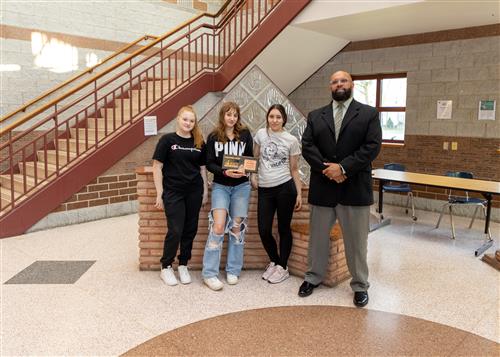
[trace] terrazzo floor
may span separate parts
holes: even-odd
[[[319,305],[352,307],[352,294],[347,281],[332,289],[322,286],[306,299],[298,297],[297,292],[302,280],[294,276],[280,284],[272,285],[260,279],[260,271],[244,271],[238,285],[225,287],[221,292],[213,292],[202,284],[199,271],[192,271],[193,283],[185,286],[168,287],[160,280],[158,272],[142,272],[138,270],[137,214],[37,232],[0,240],[1,266],[1,328],[0,355],[119,355],[154,337],[192,323],[234,312],[270,307]],[[466,230],[469,220],[456,218],[457,240],[451,240],[449,222],[445,219],[440,228],[434,229],[437,213],[417,211],[418,221],[414,224],[401,207],[384,206],[384,214],[392,218],[392,224],[371,233],[369,238],[370,300],[367,309],[403,315],[438,323],[469,332],[500,343],[499,322],[499,301],[500,273],[474,256],[474,250],[481,244],[483,220],[476,221],[472,230]],[[4,284],[35,261],[62,261],[96,261],[74,284]],[[488,253],[499,247],[500,225],[493,222],[491,229],[495,243]]]

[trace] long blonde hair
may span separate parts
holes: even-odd
[[[183,112],[187,111],[193,113],[194,117],[195,117],[195,121],[193,129],[191,131],[191,135],[193,136],[194,142],[195,147],[199,149],[203,146],[204,142],[204,139],[200,128],[198,124],[198,120],[197,115],[192,105],[188,105],[181,107],[177,115],[177,120],[181,116]]]
[[[219,141],[225,143],[229,140],[225,132],[226,126],[224,118],[226,113],[231,110],[233,110],[236,112],[238,119],[235,125],[233,130],[235,138],[238,142],[240,134],[246,127],[241,121],[240,110],[239,106],[234,102],[225,102],[219,112],[219,117],[217,126],[214,129],[212,133],[217,139]]]

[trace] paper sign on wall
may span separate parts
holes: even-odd
[[[479,103],[479,107],[478,120],[495,120],[496,106],[496,101],[494,100],[480,100]]]
[[[438,100],[437,103],[437,119],[451,119],[452,117],[452,100]]]
[[[152,136],[157,135],[157,117],[155,116],[144,116],[144,135],[147,136]]]

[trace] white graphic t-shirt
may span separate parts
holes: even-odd
[[[280,132],[276,133],[269,129],[263,128],[258,130],[254,138],[255,143],[260,146],[259,165],[259,187],[274,187],[288,181],[292,178],[290,170],[290,156],[298,155],[301,153],[298,141],[293,135],[284,130]]]

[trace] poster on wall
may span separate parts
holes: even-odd
[[[437,103],[437,119],[451,119],[452,117],[452,100],[438,100]]]
[[[479,100],[479,105],[478,120],[495,120],[496,106],[496,101],[494,100]]]
[[[144,116],[144,135],[147,136],[152,136],[157,135],[157,117],[155,116]]]

